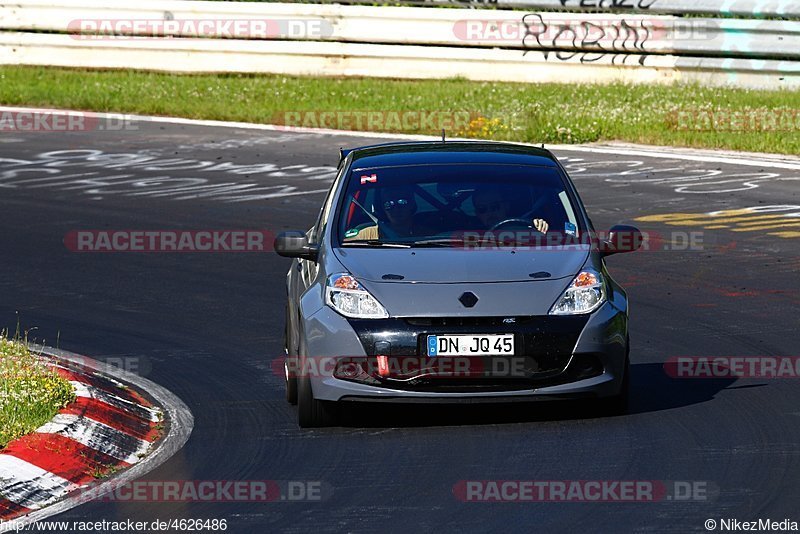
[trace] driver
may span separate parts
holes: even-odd
[[[415,216],[417,209],[414,192],[412,186],[402,185],[387,187],[378,191],[377,200],[386,215],[388,230],[400,237],[409,237],[414,235],[415,229]],[[383,225],[371,225],[361,229],[356,235],[345,234],[344,241],[357,240],[375,240],[386,237],[385,233]]]
[[[509,201],[498,189],[486,186],[488,187],[477,188],[473,194],[473,203],[476,215],[478,219],[485,229],[493,229],[495,225],[503,221],[515,218],[510,214],[511,206]],[[536,218],[532,220],[531,226],[541,233],[547,233],[549,226],[545,219]]]

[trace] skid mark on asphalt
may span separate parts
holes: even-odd
[[[622,188],[637,185],[660,185],[670,187],[675,193],[694,194],[720,194],[744,191],[755,189],[768,182],[800,180],[800,176],[788,176],[778,172],[726,172],[719,168],[706,168],[681,160],[665,160],[657,167],[649,165],[643,160],[634,159],[628,160],[614,160],[586,161],[582,158],[560,158],[570,175],[576,180],[584,178],[604,178],[606,182]]]
[[[634,220],[641,222],[660,222],[668,225],[685,227],[689,226],[700,227],[711,230],[724,229],[734,232],[762,232],[767,235],[787,239],[800,238],[800,205],[772,205],[751,207],[702,213],[670,213],[642,216]]]
[[[327,187],[334,177],[336,169],[330,166],[311,166],[300,164],[282,166],[272,163],[243,164],[178,157],[163,157],[148,150],[129,153],[107,153],[100,150],[61,150],[39,153],[32,159],[0,158],[0,189],[49,189],[82,193],[93,197],[120,196],[143,198],[162,198],[180,201],[202,199],[224,202],[243,202],[327,192]],[[231,181],[211,181],[221,176],[235,178]],[[175,176],[186,173],[191,176]],[[246,181],[239,177],[252,178]]]

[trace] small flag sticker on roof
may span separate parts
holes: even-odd
[[[376,173],[371,175],[362,175],[360,181],[361,179],[361,185],[363,185],[367,183],[376,183],[377,181],[377,177]]]

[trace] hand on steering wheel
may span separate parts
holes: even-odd
[[[543,219],[535,219],[531,222],[533,222],[533,227],[540,232],[544,234],[546,234],[549,228],[549,226],[547,222]]]

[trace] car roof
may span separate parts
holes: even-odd
[[[352,152],[353,160],[352,169],[364,169],[380,167],[425,164],[452,164],[469,163],[531,165],[551,167],[558,167],[554,154],[545,149],[528,145],[485,141],[418,141],[416,142],[397,142],[359,147],[349,150],[342,150],[342,159]]]

